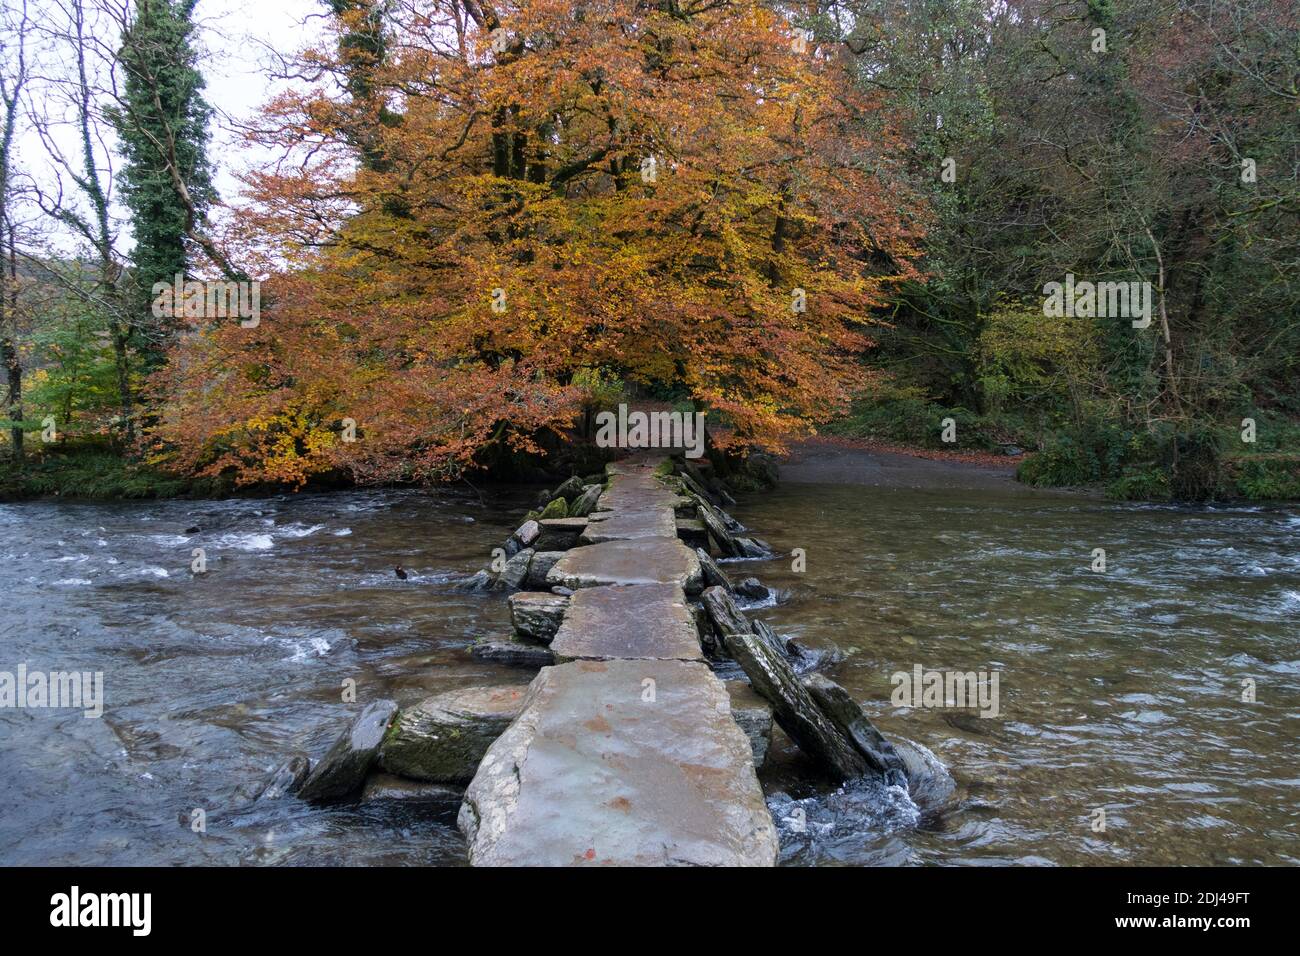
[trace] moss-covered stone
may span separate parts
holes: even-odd
[[[409,779],[436,783],[467,784],[473,777],[483,754],[521,710],[526,686],[468,688],[428,698],[415,707],[402,710],[389,729],[379,752],[379,765],[385,772]]]
[[[577,498],[582,492],[583,488],[583,480],[578,476],[572,476],[561,484],[557,488],[553,494],[553,498],[563,498],[566,502],[570,502]]]
[[[561,518],[568,518],[568,502],[563,498],[556,498],[551,500],[540,513],[538,516],[538,520]]]
[[[595,508],[604,489],[603,484],[590,484],[585,486],[582,492],[572,504],[569,509],[569,517],[588,517]]]

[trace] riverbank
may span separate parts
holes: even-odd
[[[1018,481],[1017,472],[1033,455],[1003,455],[971,450],[951,450],[895,444],[877,440],[834,436],[820,436],[792,443],[789,455],[779,463],[781,480],[799,483],[847,484],[883,488],[953,490],[999,489],[1020,493],[1046,493],[1100,496],[1106,492],[1100,485],[1043,486]],[[38,499],[96,501],[166,499],[218,500],[233,497],[265,497],[294,489],[263,485],[238,488],[227,478],[189,478],[123,458],[109,449],[96,446],[74,446],[32,454],[20,467],[9,461],[0,462],[0,503]],[[1284,502],[1300,499],[1300,458],[1283,455],[1261,455],[1232,461],[1230,491],[1219,500]],[[301,490],[321,491],[353,488],[352,483],[340,475],[316,478]]]
[[[1003,455],[968,450],[952,451],[888,443],[873,439],[821,436],[792,444],[789,456],[780,463],[781,480],[799,483],[845,484],[884,488],[946,490],[1003,490],[1021,493],[1063,494],[1154,503],[1178,503],[1166,493],[1148,496],[1116,493],[1115,488],[1101,483],[1056,485],[1037,483],[1022,465],[1034,466],[1036,456],[1031,454]],[[1285,504],[1300,500],[1300,456],[1278,453],[1226,459],[1213,501],[1220,505],[1256,503]]]
[[[108,448],[93,445],[62,447],[31,452],[22,463],[6,459],[0,462],[0,502],[13,502],[38,499],[109,500],[165,499],[181,497],[218,498],[231,494],[229,483],[211,479],[194,479],[173,475],[148,465],[133,461]]]
[[[948,452],[925,449],[914,449],[867,440],[832,437],[819,437],[792,444],[789,456],[780,463],[781,480],[796,483],[861,485],[870,487],[923,489],[1036,491],[1015,481],[1016,469],[1025,456],[1002,456],[973,452]]]

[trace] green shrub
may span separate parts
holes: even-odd
[[[1120,476],[1106,486],[1107,497],[1123,500],[1167,500],[1171,498],[1170,475],[1154,466],[1132,466],[1124,469]]]
[[[1272,456],[1266,457],[1238,459],[1229,466],[1233,476],[1232,488],[1240,496],[1254,500],[1273,500],[1300,499],[1300,456]]]
[[[1043,487],[1077,486],[1093,483],[1101,479],[1101,469],[1096,455],[1092,449],[1069,434],[1060,434],[1052,438],[1045,448],[1025,459],[1017,469],[1017,479],[1023,483]]]
[[[1204,501],[1223,496],[1225,485],[1225,443],[1222,430],[1205,425],[1194,423],[1173,428],[1163,428],[1156,435],[1157,460],[1161,469],[1169,476],[1170,492],[1175,499],[1187,501]]]
[[[1053,435],[1039,453],[1026,458],[1017,472],[1017,478],[1027,484],[1043,486],[1088,485],[1122,479],[1127,464],[1143,459],[1147,446],[1144,436],[1129,429],[1104,421],[1089,421],[1081,425],[1073,425]]]
[[[87,447],[65,447],[53,452],[30,455],[21,466],[7,461],[0,469],[0,497],[12,499],[47,496],[100,499],[136,499],[173,497],[189,491],[216,492],[215,483],[206,482],[201,490],[189,482],[147,466],[127,461],[112,451],[92,445]]]
[[[925,444],[929,441],[931,429],[936,426],[942,415],[936,416],[937,409],[917,394],[899,389],[897,393],[870,400],[855,403],[849,414],[828,424],[822,431],[846,437],[866,438],[902,444]]]
[[[876,397],[855,403],[849,414],[826,425],[821,431],[827,434],[939,449],[970,449],[991,450],[1004,443],[1031,444],[1031,432],[1022,420],[1010,415],[982,415],[963,407],[947,407],[928,401],[916,390],[908,388],[892,388]],[[956,423],[956,443],[942,441],[943,420],[951,417]]]

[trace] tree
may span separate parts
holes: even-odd
[[[201,234],[208,208],[215,198],[206,151],[211,110],[201,95],[204,85],[193,43],[193,11],[197,0],[137,0],[134,17],[124,24],[118,60],[125,78],[118,99],[106,111],[116,130],[125,163],[120,172],[122,199],[131,212],[135,244],[131,256],[134,311],[141,329],[155,328],[154,341],[145,345],[145,356],[151,366],[160,365],[175,328],[156,328],[150,319],[153,284],[192,274],[192,247],[197,243],[220,264],[226,264]]]
[[[99,91],[93,77],[100,49],[90,38],[98,24],[85,0],[64,0],[53,7],[63,16],[62,22],[53,21],[43,28],[55,46],[67,56],[65,73],[48,77],[42,110],[33,109],[33,124],[42,141],[58,186],[51,195],[36,193],[41,210],[83,243],[93,264],[92,269],[51,267],[43,258],[31,260],[59,290],[82,300],[83,319],[78,328],[97,315],[111,340],[121,437],[129,448],[135,441],[135,398],[132,377],[132,338],[139,342],[141,321],[134,313],[125,285],[126,273],[117,247],[117,229],[112,217],[110,157],[105,154]],[[68,121],[76,130],[77,153],[67,156],[53,128]],[[52,114],[59,106],[60,93],[71,116]],[[65,177],[73,185],[69,193],[63,189]]]
[[[249,235],[276,237],[275,254],[294,268],[273,283],[277,308],[256,330],[210,325],[186,340],[182,355],[160,378],[171,404],[154,437],[184,467],[214,472],[233,467],[245,479],[302,480],[312,472],[343,465],[365,479],[446,475],[473,463],[494,442],[528,449],[538,431],[565,426],[581,408],[584,379],[604,371],[634,383],[677,390],[734,426],[736,439],[773,445],[834,415],[863,381],[853,356],[871,343],[865,331],[891,287],[914,276],[921,217],[893,158],[899,143],[876,99],[851,88],[836,46],[809,45],[762,7],[669,0],[638,4],[534,0],[494,8],[474,0],[441,0],[391,14],[386,57],[367,59],[367,96],[390,105],[401,121],[358,110],[347,45],[312,52],[342,78],[340,88],[293,92],[271,104],[263,139],[298,150],[299,170],[251,175],[256,205],[241,216]],[[358,422],[361,441],[340,440],[343,418]],[[355,16],[337,22],[341,37],[356,30]],[[359,116],[373,119],[359,136]]]
[[[1297,319],[1296,77],[1300,74],[1296,5],[1257,0],[1226,4],[1210,0],[1053,2],[1021,0],[995,5],[935,0],[848,0],[829,4],[819,30],[846,36],[860,83],[882,92],[904,120],[909,162],[937,215],[927,237],[924,281],[903,287],[891,331],[882,337],[883,364],[944,403],[994,410],[977,362],[978,343],[1001,298],[1041,301],[1043,283],[1065,277],[1150,283],[1156,303],[1149,328],[1133,328],[1129,316],[1096,316],[1101,369],[1085,405],[1096,420],[1077,425],[1092,434],[1117,436],[1118,447],[1099,450],[1096,457],[1120,468],[1158,466],[1175,494],[1204,495],[1218,453],[1213,433],[1233,430],[1256,403],[1300,412],[1294,385]],[[955,160],[955,178],[940,178],[944,156]],[[1050,345],[1051,323],[1024,324],[1026,335],[1039,327]]]
[[[18,350],[18,310],[17,306],[16,229],[14,162],[15,137],[25,84],[28,78],[27,43],[32,27],[25,0],[21,0],[16,10],[7,11],[0,27],[0,104],[0,250],[5,253],[0,259],[0,362],[5,368],[8,397],[7,406],[13,457],[17,462],[23,458],[22,365]]]

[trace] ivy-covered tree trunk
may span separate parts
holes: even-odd
[[[17,344],[17,276],[13,229],[10,227],[4,239],[7,243],[3,268],[5,280],[0,298],[0,354],[5,370],[7,390],[7,404],[6,415],[10,421],[16,423],[10,429],[13,460],[20,461],[24,458],[24,433],[20,424],[24,417],[22,398],[23,390],[23,371]]]
[[[123,201],[131,211],[135,245],[131,258],[131,306],[137,322],[137,345],[149,369],[158,367],[177,330],[175,321],[152,316],[152,289],[155,283],[172,283],[176,275],[188,276],[196,231],[215,195],[206,151],[211,110],[202,95],[204,85],[193,44],[192,14],[197,0],[138,0],[135,17],[124,31],[118,58],[125,76],[122,97],[107,112],[116,129],[125,163],[120,174]]]
[[[31,23],[25,2],[7,43],[4,71],[0,73],[0,251],[5,255],[0,260],[0,364],[4,366],[7,389],[7,418],[15,424],[10,429],[13,458],[18,461],[23,457],[22,404],[22,367],[18,349],[16,263],[13,203],[14,199],[13,164],[15,135],[24,87],[28,77],[26,51],[26,40]]]

